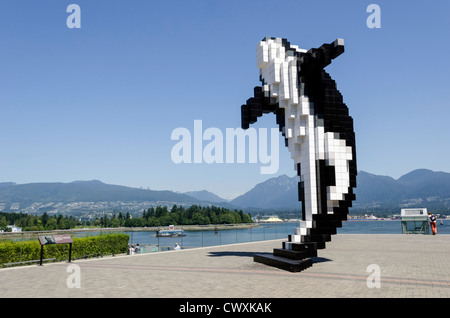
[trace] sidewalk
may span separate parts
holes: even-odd
[[[416,235],[386,234],[382,235],[360,234],[335,234],[324,250],[320,250],[313,266],[300,273],[292,273],[253,262],[253,254],[272,252],[272,248],[280,248],[282,240],[256,242],[128,256],[120,256],[86,260],[78,260],[72,263],[57,263],[0,269],[0,298],[45,297],[101,297],[202,298],[262,298],[347,297],[405,297],[450,297],[450,235]],[[380,270],[380,288],[369,288],[367,282],[369,275],[374,275],[366,269],[374,263]],[[68,288],[67,282],[74,276],[70,264],[78,265],[80,288]]]

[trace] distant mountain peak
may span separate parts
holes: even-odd
[[[213,203],[223,202],[227,202],[229,201],[223,198],[222,198],[215,194],[209,191],[205,190],[202,190],[198,191],[193,191],[185,192],[184,194],[194,198],[198,200],[204,201],[215,202]]]
[[[289,177],[284,174],[277,177],[271,178],[254,186],[251,190],[244,194],[233,199],[230,203],[241,207],[273,208],[275,207],[282,208],[293,206],[300,206],[298,200],[298,189],[297,184],[299,180],[297,177]]]
[[[84,183],[99,184],[106,184],[101,181],[96,179],[92,179],[94,180],[77,180],[69,183]]]
[[[0,182],[0,187],[6,187],[16,185],[16,183],[12,182]]]

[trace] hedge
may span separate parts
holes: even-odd
[[[113,255],[122,253],[126,253],[129,240],[129,235],[121,233],[115,233],[113,234],[104,234],[99,236],[77,237],[73,237],[72,252],[72,259],[90,257],[97,255]],[[7,241],[0,242],[0,267],[4,267],[4,264],[11,263],[40,260],[40,256],[41,246],[37,238],[33,240],[19,242]],[[69,254],[69,244],[53,244],[44,246],[44,259],[48,259],[55,258],[56,261],[68,260]]]

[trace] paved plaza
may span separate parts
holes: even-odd
[[[450,298],[450,235],[348,234],[333,235],[325,250],[320,250],[312,267],[296,274],[253,262],[253,253],[271,253],[274,248],[280,248],[283,240],[274,240],[136,255],[108,257],[84,260],[77,260],[72,263],[65,262],[0,269],[0,298],[41,297],[85,297],[125,298],[129,297],[164,298],[276,298],[340,297],[401,298],[425,297]]]

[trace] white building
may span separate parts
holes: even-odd
[[[7,225],[8,228],[11,228],[11,232],[22,232],[22,228],[18,227],[14,225]]]

